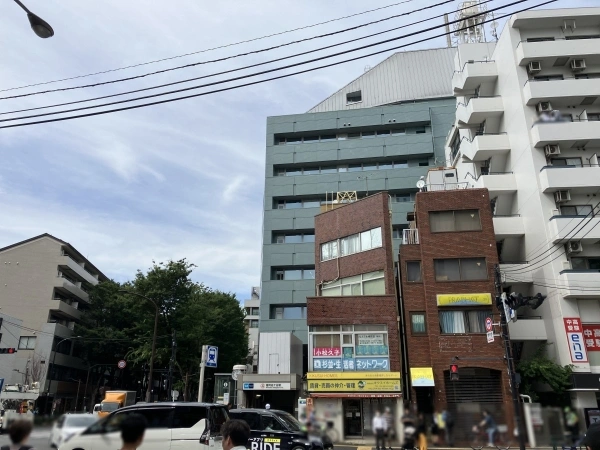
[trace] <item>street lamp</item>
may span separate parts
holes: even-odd
[[[53,36],[54,32],[51,26],[45,21],[38,16],[34,14],[19,0],[14,0],[22,9],[26,11],[30,24],[32,29],[38,37],[43,38],[48,38]]]
[[[58,342],[54,349],[54,352],[52,360],[52,367],[55,371],[55,361],[57,350],[60,345],[61,344],[66,341],[69,340],[81,339],[83,337],[81,336],[77,336],[73,337],[65,338]],[[48,395],[52,394],[51,393],[51,390],[52,378],[50,378],[48,388]]]
[[[153,378],[153,371],[155,355],[156,347],[157,332],[159,313],[159,308],[157,302],[141,294],[131,291],[124,289],[120,289],[118,292],[132,295],[137,296],[146,300],[150,302],[154,305],[155,309],[155,319],[153,337],[151,355],[150,365],[150,369],[148,381],[148,385],[146,395],[146,402],[151,402],[151,397]]]

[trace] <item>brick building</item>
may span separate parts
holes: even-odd
[[[309,371],[307,375],[307,387],[314,404],[317,416],[326,417],[333,421],[341,437],[371,435],[371,422],[374,412],[389,407],[397,417],[401,412],[400,350],[398,326],[398,310],[393,255],[390,197],[386,191],[359,200],[323,206],[322,213],[315,217],[315,271],[316,297],[307,297],[307,311],[309,358]]]
[[[494,268],[498,258],[488,189],[457,189],[458,185],[454,183],[445,186],[429,184],[427,191],[417,193],[414,214],[409,214],[411,228],[404,231],[403,244],[400,248],[399,259],[401,278],[401,314],[406,345],[404,356],[410,363],[403,378],[406,398],[416,410],[427,414],[448,409],[455,419],[455,437],[459,440],[467,438],[473,425],[480,421],[483,409],[490,411],[497,424],[506,426],[510,433],[513,429],[512,407],[509,381],[504,360],[504,348],[499,336],[493,343],[486,342],[485,319],[490,316],[495,324],[500,320],[495,304]],[[449,370],[455,356],[459,369],[459,381],[450,381]],[[439,178],[456,180],[455,169],[437,170]]]

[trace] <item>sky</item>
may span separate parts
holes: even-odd
[[[270,116],[303,113],[394,52],[388,52],[350,63],[245,88],[140,109],[68,121],[0,130],[0,247],[47,232],[72,244],[109,277],[122,282],[133,278],[138,269],[145,271],[155,262],[185,258],[197,265],[192,278],[213,288],[235,293],[240,301],[250,296],[250,287],[260,285],[266,118]],[[40,40],[31,30],[25,14],[15,2],[0,1],[0,90],[94,73],[195,52],[199,53],[156,63],[56,83],[0,92],[1,97],[113,80],[270,47],[363,24],[439,3],[443,0],[405,0],[402,4],[330,23],[237,45],[231,44],[395,4],[398,0],[301,0],[208,1],[204,0],[105,0],[98,2],[75,0],[23,0],[30,10],[54,26],[55,37]],[[459,2],[453,2],[348,32],[260,53],[97,87],[0,100],[0,113],[118,93],[243,67],[400,26],[407,28],[313,54],[321,56],[441,24],[441,18],[420,24],[414,22],[455,11]],[[345,56],[361,55],[443,32],[434,31]],[[560,0],[549,7],[598,6],[594,0]],[[446,46],[445,37],[405,48],[409,50]],[[221,76],[171,87],[175,89],[226,78]],[[507,0],[489,1],[488,8],[505,5]],[[284,61],[262,67],[272,68],[284,65]],[[297,62],[311,57],[306,55],[288,61]],[[230,75],[253,73],[247,69]],[[134,98],[132,94],[111,100]],[[515,11],[515,6],[496,14]]]

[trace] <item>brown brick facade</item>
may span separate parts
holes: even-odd
[[[495,297],[493,270],[498,260],[489,195],[487,189],[467,189],[451,191],[423,192],[417,194],[415,206],[415,218],[420,245],[401,245],[400,256],[402,295],[409,367],[433,367],[435,390],[434,407],[440,411],[447,407],[444,371],[448,371],[453,357],[458,356],[460,369],[477,367],[501,371],[505,418],[495,417],[501,423],[507,423],[512,431],[513,417],[510,390],[501,339],[497,337],[494,343],[488,344],[484,334],[441,334],[439,312],[442,308],[437,306],[437,294],[488,293]],[[434,270],[434,258],[486,257],[488,279],[483,281],[436,281]],[[430,229],[429,211],[465,210],[463,209],[479,209],[481,224],[481,231],[431,233]],[[414,312],[425,312],[427,332],[423,334],[412,334],[410,315]],[[408,282],[406,276],[406,261],[421,261],[421,272],[422,282]],[[499,315],[493,304],[489,309],[493,311],[494,322],[499,322]],[[412,389],[412,402],[416,401],[416,390]]]

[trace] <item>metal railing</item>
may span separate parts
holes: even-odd
[[[522,40],[518,43],[517,48],[523,43],[528,43],[533,44],[545,42],[563,41],[570,40],[583,40],[596,39],[600,39],[600,35],[583,35],[581,36],[569,36],[569,38],[560,38],[550,37],[543,39],[541,38],[537,40]]]
[[[402,230],[403,234],[402,235],[402,244],[405,245],[415,245],[419,244],[419,236],[418,229],[406,229]]]
[[[469,60],[465,62],[462,67],[461,70],[454,70],[454,74],[461,73],[463,73],[465,68],[468,64],[487,63],[495,63],[495,60]]]

